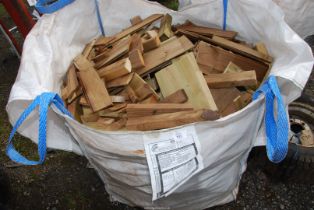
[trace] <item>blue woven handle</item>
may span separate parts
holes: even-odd
[[[56,11],[57,11],[62,8],[75,1],[73,0],[58,0],[54,2],[51,1],[53,0],[38,0],[36,3],[35,8],[42,14],[50,14]]]
[[[52,102],[62,113],[72,117],[71,113],[65,108],[62,99],[55,93],[43,93],[35,98],[33,102],[26,108],[17,121],[12,130],[9,137],[8,144],[6,151],[7,154],[11,160],[21,164],[28,165],[34,165],[41,164],[44,162],[46,154],[46,138],[47,116],[49,107]],[[33,161],[29,160],[23,156],[14,148],[13,141],[13,137],[17,130],[28,116],[38,105],[39,107],[39,128],[38,145],[39,161]]]
[[[288,139],[289,125],[286,111],[276,79],[274,76],[270,76],[266,82],[255,92],[253,96],[253,100],[255,100],[263,93],[266,98],[266,107],[265,122],[267,141],[266,145],[267,153],[269,160],[275,163],[279,163],[285,158],[288,151]],[[275,99],[277,103],[277,109],[275,112]]]
[[[228,0],[223,0],[223,30],[226,30],[227,26],[227,20],[228,6]]]

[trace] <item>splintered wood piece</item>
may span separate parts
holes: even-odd
[[[143,76],[151,72],[157,67],[176,57],[193,48],[194,47],[193,43],[184,36],[183,36],[179,38],[175,38],[165,44],[163,44],[158,48],[148,52],[144,54],[145,67],[135,70],[139,75]]]
[[[184,89],[181,89],[169,95],[165,98],[161,100],[160,99],[160,103],[184,103],[188,101],[188,98],[186,92],[185,93]]]
[[[243,72],[243,70],[238,66],[232,62],[230,62],[223,73],[232,73]]]
[[[61,98],[64,99],[62,100],[66,102],[69,96],[67,86],[63,86],[61,89]]]
[[[125,97],[123,96],[111,96],[111,99],[113,103],[124,103],[125,101]]]
[[[172,17],[168,14],[166,14],[161,20],[161,22],[159,32],[158,34],[161,41],[167,40],[168,39],[174,35],[172,29]]]
[[[134,73],[129,73],[131,74],[128,74],[124,76],[117,78],[106,83],[108,89],[109,88],[113,88],[125,86],[129,84],[133,77]]]
[[[126,89],[126,91],[130,100],[132,101],[130,102],[137,103],[139,100],[134,90],[129,86],[127,86]]]
[[[264,43],[260,42],[259,42],[255,44],[255,48],[256,50],[264,55],[270,56],[269,55],[268,51]]]
[[[127,54],[129,50],[130,39],[131,38],[127,37],[126,38],[120,41],[115,45],[114,45],[112,49],[108,51],[106,51],[97,56],[93,59],[96,63],[95,64],[95,68],[98,69],[106,65],[108,65],[114,62],[118,59],[122,57],[123,55]]]
[[[269,56],[265,54],[263,54],[253,49],[238,43],[216,36],[213,36],[212,40],[218,45],[224,48],[228,49],[232,51],[240,54],[251,58],[257,60],[261,62],[271,63],[273,59]]]
[[[96,41],[96,39],[92,40],[92,42],[88,43],[85,47],[82,53],[83,56],[88,59],[88,58],[90,54],[93,49],[94,45]]]
[[[161,42],[158,35],[156,31],[152,30],[151,31],[147,31],[145,35],[142,39],[143,46],[144,50],[144,52],[147,52],[154,49],[159,47]]]
[[[90,105],[85,96],[83,95],[81,96],[79,101],[80,105],[89,107]]]
[[[97,38],[94,44],[94,46],[105,46],[109,44],[110,43],[115,39],[115,37],[111,37],[99,36],[101,37]]]
[[[205,66],[209,69],[211,69],[213,73],[223,72],[231,61],[245,71],[255,70],[257,77],[257,81],[262,81],[269,67],[269,66],[264,63],[256,61],[251,59],[231,52],[223,49],[219,47],[213,46],[202,41],[198,45],[197,58],[198,64]]]
[[[79,84],[76,73],[76,69],[73,63],[71,63],[67,73],[66,80],[68,95],[68,96],[72,96],[73,93],[78,90],[79,86]]]
[[[109,81],[119,78],[130,73],[132,69],[131,63],[128,57],[124,59],[120,60],[108,66],[102,68],[97,71],[100,77],[105,79],[106,82]]]
[[[142,55],[144,51],[144,49],[141,37],[139,34],[133,34],[131,38],[129,50],[131,53],[134,50],[139,50],[141,53]]]
[[[72,102],[83,94],[82,88],[80,88],[71,95],[73,96],[68,97],[67,102],[68,104],[72,103]]]
[[[112,102],[105,85],[104,81],[99,77],[98,73],[94,70],[90,70],[88,71],[84,71],[78,72],[79,77],[84,88],[85,96],[86,96],[89,103],[94,112],[98,111],[111,105],[112,105]]]
[[[171,113],[181,111],[192,111],[193,109],[193,107],[191,105],[187,104],[164,104],[158,103],[160,104],[128,104],[126,108],[126,110],[128,118],[135,117],[148,116],[158,114]]]
[[[157,80],[162,94],[165,98],[166,97],[181,89],[184,89],[188,97],[188,103],[192,105],[196,109],[200,109],[204,108],[209,109],[216,111],[217,109],[215,103],[201,71],[199,69],[194,56],[192,52],[191,52],[173,60],[171,65],[160,71],[155,74]]]
[[[164,16],[161,14],[154,14],[150,16],[142,20],[143,21],[135,25],[125,29],[120,32],[116,34],[114,39],[108,43],[106,44],[109,45],[129,35],[131,35],[142,29],[142,28],[151,24],[159,19],[160,19]]]
[[[153,104],[158,103],[158,98],[154,95],[149,96],[147,99],[145,99],[139,103],[143,104]]]
[[[132,50],[129,54],[129,58],[131,62],[132,69],[136,69],[140,68],[145,67],[145,64],[144,59],[142,54],[139,50],[135,49],[137,50]]]
[[[236,88],[221,88],[217,89],[210,89],[216,104],[218,108],[219,113],[222,114],[225,109],[232,103],[233,103],[234,99],[235,99],[241,95],[241,92]]]
[[[74,58],[74,64],[76,68],[80,71],[87,71],[91,69],[92,67],[93,69],[93,63],[92,63],[85,57],[81,54],[79,55],[78,56]]]
[[[241,72],[231,73],[218,74],[214,74],[206,75],[205,77],[207,84],[210,88],[224,88],[240,86],[256,86],[257,84],[256,75],[255,71],[245,71]]]
[[[96,113],[90,113],[92,114],[81,115],[81,120],[84,124],[90,122],[95,122],[99,119],[99,115]]]
[[[140,16],[136,16],[132,18],[131,17],[130,21],[132,25],[133,26],[138,24],[142,22],[143,21],[141,17]]]
[[[176,27],[178,29],[187,31],[202,35],[209,37],[216,36],[222,37],[228,39],[234,39],[237,34],[237,32],[232,31],[228,31],[222,30],[215,28],[210,28],[196,25],[190,22],[187,23]]]
[[[148,116],[132,118],[128,119],[126,124],[126,128],[129,130],[137,130],[144,131],[160,129],[170,128],[191,123],[210,120],[215,120],[219,119],[219,115],[215,112],[210,110],[206,110],[202,109],[204,110],[188,111],[182,111],[173,113],[169,113],[157,115]]]
[[[137,74],[135,73],[129,85],[134,92],[137,97],[138,100],[141,101],[147,98],[151,95],[155,95],[158,99],[159,98],[158,94]],[[129,94],[130,98],[132,97]],[[133,101],[132,98],[131,100]]]
[[[75,119],[80,122],[81,120],[80,121],[80,117],[82,114],[82,109],[79,103],[79,98],[76,98],[73,102],[68,105],[67,108],[74,118]]]
[[[124,126],[125,128],[126,123],[126,119],[121,119],[117,121],[107,125],[100,121],[101,122],[96,121],[98,122],[93,122],[85,123],[85,125],[86,125],[93,128],[98,130],[109,131],[114,131],[121,130]]]

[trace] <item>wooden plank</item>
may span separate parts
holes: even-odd
[[[84,88],[84,92],[90,105],[94,112],[98,111],[102,109],[112,105],[112,102],[105,85],[104,81],[99,77],[98,73],[94,70],[90,70],[88,71],[84,71],[78,72],[79,77],[82,84]]]
[[[257,77],[257,81],[262,81],[269,67],[267,64],[253,60],[248,58],[231,52],[215,46],[209,44],[205,42],[201,41],[198,45],[197,58],[198,63],[205,66],[212,71],[216,73],[219,72],[224,72],[229,63],[232,62],[238,66],[245,71],[255,70]]]
[[[79,89],[76,90],[71,96],[67,98],[67,104],[73,103],[72,102],[83,94],[82,88],[80,86]]]
[[[64,86],[64,84],[61,88],[61,97],[63,100],[63,101],[67,102],[67,100],[69,96],[67,86]]]
[[[129,86],[127,86],[126,89],[126,91],[130,100],[132,101],[130,102],[136,103],[140,100],[139,99],[134,90]]]
[[[79,101],[80,105],[89,107],[90,105],[85,96],[83,95],[81,96]]]
[[[145,64],[144,59],[142,54],[139,49],[138,51],[136,48],[136,50],[132,50],[129,54],[129,58],[131,63],[132,69],[136,69],[140,68],[145,67]]]
[[[236,88],[220,88],[218,89],[210,89],[216,104],[219,112],[221,115],[225,109],[238,97],[241,96],[241,92]]]
[[[136,25],[142,22],[143,21],[141,17],[140,16],[136,16],[130,19],[130,21],[132,26]]]
[[[144,49],[141,37],[139,34],[133,34],[131,38],[129,50],[131,53],[134,50],[139,50],[143,55]]]
[[[125,29],[122,31],[116,34],[114,39],[108,43],[106,44],[109,45],[129,35],[131,35],[136,32],[141,30],[142,28],[151,24],[159,19],[160,19],[164,16],[161,14],[154,14],[144,19],[143,20],[143,21],[135,25]]]
[[[121,77],[117,78],[106,83],[107,88],[113,88],[125,86],[129,84],[133,77],[134,73],[130,73],[130,74],[125,75]]]
[[[94,66],[92,62],[89,61],[86,57],[81,54],[75,57],[73,62],[74,62],[75,67],[80,71],[86,71],[90,70]]]
[[[129,50],[130,39],[131,38],[127,37],[126,38],[122,40],[118,43],[115,45],[114,45],[112,49],[103,53],[102,53],[94,58],[92,59],[96,62],[95,64],[95,68],[98,69],[102,68],[103,66],[108,65],[114,62],[118,59],[122,57],[123,55],[127,54]]]
[[[219,116],[216,112],[209,110],[197,110],[195,111],[184,111],[172,113],[168,113],[164,114],[148,116],[132,118],[128,119],[126,124],[126,128],[129,130],[137,130],[144,131],[160,129],[170,128],[186,124],[203,121],[211,120],[215,120],[219,118]]]
[[[222,37],[228,39],[234,39],[237,34],[237,32],[233,31],[225,31],[220,29],[212,28],[205,27],[196,25],[190,22],[187,23],[179,26],[176,26],[177,29],[179,29],[195,33],[209,37],[216,36]]]
[[[184,103],[188,101],[188,97],[185,91],[183,90],[185,89],[179,89],[179,90],[171,94],[164,98],[165,99],[160,100],[160,103]]]
[[[164,63],[165,63],[189,50],[190,50],[195,46],[184,36],[183,36],[179,38],[175,38],[165,44],[163,44],[158,48],[154,50],[148,52],[144,54],[145,67],[135,70],[136,73],[143,76],[151,72],[155,68]]]
[[[205,76],[206,81],[208,86],[211,88],[226,88],[240,86],[256,86],[257,84],[256,74],[255,71],[245,71],[241,72],[232,73],[216,74],[210,74]]]
[[[148,30],[144,36],[143,36],[142,40],[144,51],[145,52],[147,52],[159,47],[161,43],[161,41],[160,40],[157,32],[153,30],[149,31]]]
[[[99,36],[101,37],[97,38],[94,44],[94,46],[106,46],[110,43],[112,43],[112,42],[115,38],[116,37],[111,37]]]
[[[102,68],[97,71],[100,77],[105,79],[106,82],[109,81],[119,78],[130,73],[131,73],[132,67],[129,58],[124,58],[126,59],[122,59],[108,66]]]
[[[74,101],[67,106],[68,111],[71,113],[74,118],[75,119],[80,122],[81,120],[80,121],[80,117],[82,114],[82,109],[79,103],[79,98],[76,98]]]
[[[130,83],[129,82],[129,87],[132,88],[132,89],[137,97],[138,100],[141,101],[147,98],[152,95],[154,95],[158,98],[159,98],[158,94],[142,79],[139,75],[135,73]]]
[[[253,49],[241,44],[216,36],[213,36],[212,40],[218,45],[224,48],[228,49],[232,51],[240,54],[251,58],[257,60],[261,62],[271,63],[273,60],[271,56],[263,54]]]
[[[71,63],[69,68],[67,72],[66,79],[67,88],[68,94],[68,98],[70,95],[71,97],[73,93],[78,90],[79,86],[79,84],[76,74],[76,69],[73,63]]]
[[[128,104],[126,108],[126,110],[128,118],[135,117],[147,116],[159,114],[170,113],[181,111],[192,111],[193,109],[192,105],[186,104],[182,104],[164,103],[160,103],[156,104]]]
[[[259,42],[255,44],[255,49],[259,52],[264,55],[268,55],[269,56],[268,50],[267,49],[264,43],[260,42]]]
[[[173,60],[171,65],[160,71],[155,74],[157,80],[161,91],[164,97],[166,97],[181,89],[184,89],[188,97],[188,103],[192,105],[195,109],[199,109],[203,108],[210,109],[216,111],[217,109],[215,103],[201,71],[199,69],[194,56],[192,52]]]
[[[93,49],[94,45],[96,41],[96,39],[93,39],[95,40],[91,40],[93,41],[87,44],[82,52],[82,55],[86,58],[88,58],[90,54]]]
[[[81,120],[84,124],[90,122],[95,122],[99,119],[99,115],[97,113],[93,113],[91,114],[81,115]]]
[[[243,70],[238,66],[232,62],[230,62],[226,68],[223,73],[232,73],[243,72]]]
[[[160,28],[158,34],[161,41],[164,41],[172,37],[174,34],[172,30],[172,17],[168,14],[166,14],[161,20]]]
[[[159,100],[155,95],[151,95],[151,96],[145,99],[140,102],[142,104],[153,104],[158,103],[158,99]]]

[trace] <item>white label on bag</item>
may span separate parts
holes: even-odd
[[[163,133],[152,133],[144,136],[145,146],[145,151],[150,173],[153,196],[152,200],[156,200],[162,197],[165,197],[169,195],[191,178],[196,173],[203,169],[203,163],[202,158],[200,155],[200,144],[194,126],[189,126],[189,127]]]
[[[30,6],[34,6],[36,4],[37,0],[27,0],[27,1]]]

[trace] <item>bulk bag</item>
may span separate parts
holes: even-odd
[[[265,97],[261,96],[242,110],[216,121],[195,123],[174,128],[155,131],[143,132],[130,131],[106,132],[100,131],[84,126],[62,112],[58,111],[58,106],[53,106],[48,112],[47,125],[47,144],[49,148],[65,150],[85,155],[96,170],[105,184],[106,191],[110,194],[112,201],[118,201],[133,206],[139,206],[144,208],[201,209],[230,202],[236,198],[241,177],[246,168],[247,157],[253,146],[266,144],[266,130],[264,119],[266,113],[265,104]],[[7,107],[10,121],[13,125],[24,110],[36,97],[44,92],[60,93],[60,88],[68,67],[73,58],[82,51],[86,43],[99,36],[101,32],[98,19],[101,19],[105,34],[108,36],[116,33],[130,25],[129,19],[134,16],[139,15],[143,18],[155,13],[169,13],[173,18],[174,23],[183,23],[188,19],[199,25],[222,28],[224,16],[223,11],[224,4],[222,0],[209,0],[201,4],[197,4],[186,7],[179,11],[170,10],[157,3],[141,0],[100,0],[98,4],[101,18],[97,18],[95,2],[88,0],[77,0],[53,14],[44,15],[34,27],[26,38],[18,76],[11,92]],[[303,40],[285,23],[283,14],[279,7],[270,0],[261,1],[245,0],[232,1],[228,2],[227,29],[239,31],[239,38],[251,42],[263,41],[270,53],[275,59],[271,71],[272,76],[278,84],[281,94],[284,108],[299,96],[311,72],[313,61],[311,50]],[[152,185],[144,146],[146,142],[177,131],[183,132],[193,130],[199,141],[200,153],[204,168],[186,181],[168,196],[152,201]],[[20,133],[37,143],[39,137],[37,133],[39,125],[38,118],[38,111],[36,108],[18,129]]]

